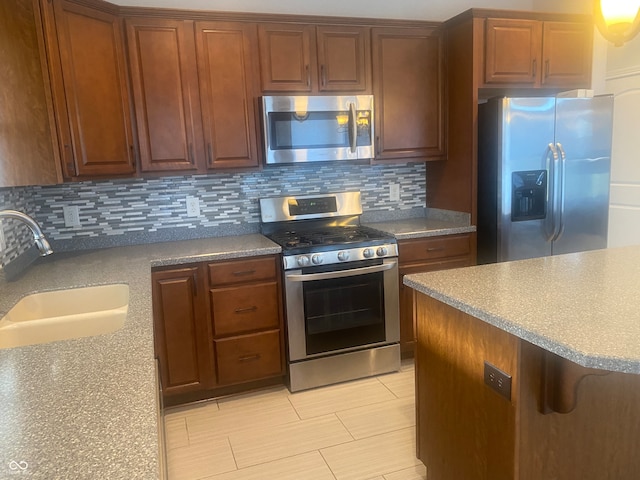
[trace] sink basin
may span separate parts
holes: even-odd
[[[47,343],[55,341],[112,333],[122,328],[128,311],[129,287],[125,284],[106,285],[75,288],[31,294],[21,299],[0,321],[0,348],[10,348],[20,346]]]

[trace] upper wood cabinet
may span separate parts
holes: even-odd
[[[371,89],[370,44],[370,31],[369,27],[349,26],[320,26],[293,24],[260,24],[258,28],[260,56],[261,87],[263,92],[294,92],[303,93],[346,92],[369,93]]]
[[[484,82],[487,86],[508,84],[537,87],[589,86],[591,78],[592,38],[592,29],[591,24],[556,21],[542,21],[516,18],[487,18],[485,22],[484,71]]]
[[[376,138],[376,159],[381,160],[412,159],[441,159],[446,155],[445,134],[445,85],[442,35],[438,30],[430,28],[372,28],[372,56],[374,97],[376,101],[375,126]]]
[[[210,169],[256,167],[260,164],[256,123],[255,80],[255,47],[257,43],[255,25],[229,22],[199,22],[150,18],[134,18],[126,20],[137,121],[142,172],[158,172],[177,171],[205,173]]]
[[[168,171],[196,171],[198,163],[204,158],[201,117],[193,31],[193,22],[165,19],[136,18],[126,20],[132,83],[134,94],[140,154],[141,172]]]
[[[219,169],[243,167],[258,167],[260,159],[258,145],[256,86],[258,75],[256,50],[257,40],[256,26],[252,24],[217,22],[196,22],[196,42],[198,74],[200,83],[201,106],[203,122],[204,139],[207,153],[207,167],[211,169]]]
[[[98,176],[130,175],[136,171],[131,123],[131,111],[124,51],[124,40],[121,21],[114,13],[84,6],[64,0],[56,0],[52,2],[41,1],[44,17],[54,103],[56,113],[57,133],[60,141],[64,176],[68,178],[82,178]]]
[[[39,5],[32,0],[11,0],[0,2],[0,77],[0,97],[2,101],[0,110],[0,187],[53,184],[62,180],[56,155],[57,145],[52,141],[56,138],[52,133],[52,110],[48,100],[49,93],[48,72],[44,55],[44,44],[41,32]]]

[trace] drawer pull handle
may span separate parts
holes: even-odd
[[[247,313],[255,311],[258,309],[257,306],[250,306],[252,307],[242,308],[241,308],[234,310],[234,313],[239,314],[243,313]]]
[[[261,357],[261,355],[259,354],[251,354],[253,355],[248,355],[240,357],[238,359],[239,362],[247,362],[259,360]]]
[[[429,247],[428,249],[427,247],[427,252],[441,251],[444,250],[444,247]]]
[[[237,271],[231,273],[235,276],[241,276],[254,274],[256,272],[255,269],[251,270]]]

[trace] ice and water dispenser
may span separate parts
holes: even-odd
[[[547,170],[531,170],[525,171],[512,172],[512,200],[511,219],[513,222],[539,219],[544,219],[546,216]]]

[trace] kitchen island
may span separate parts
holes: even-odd
[[[637,288],[640,277],[640,247],[626,247],[406,276],[404,282],[417,292],[417,454],[427,467],[429,480],[472,479],[500,480],[581,479],[634,479],[640,476],[640,458],[637,454],[637,436],[640,429],[640,299]]]

